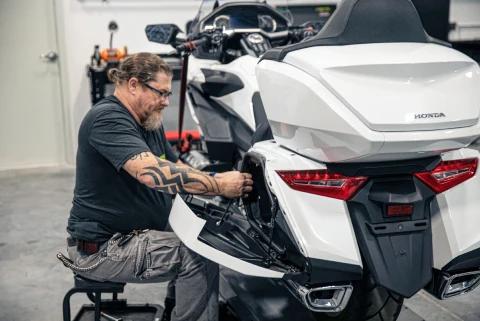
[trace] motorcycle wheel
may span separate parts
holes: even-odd
[[[354,290],[347,306],[341,313],[315,313],[315,320],[320,321],[396,321],[399,315],[403,304],[403,297],[393,293],[382,287],[376,285],[370,275],[365,275],[363,279],[354,285]]]

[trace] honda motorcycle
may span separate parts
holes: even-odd
[[[149,40],[174,45],[180,53],[191,52],[188,73],[184,73],[186,100],[202,135],[204,151],[189,151],[182,158],[199,169],[212,168],[220,161],[237,167],[253,175],[254,189],[245,199],[234,201],[189,195],[176,198],[169,219],[173,230],[187,247],[222,266],[220,294],[230,313],[242,320],[397,320],[403,301],[423,288],[441,300],[469,292],[480,283],[480,208],[477,141],[480,136],[480,68],[473,60],[426,34],[416,10],[410,0],[343,0],[325,25],[316,29],[314,22],[301,26],[291,26],[288,19],[264,2],[232,2],[204,1],[187,37],[181,37],[177,26],[164,24],[147,26]],[[254,134],[263,130],[263,139],[271,129],[273,139],[261,140]]]

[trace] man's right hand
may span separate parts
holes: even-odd
[[[237,171],[228,171],[230,172],[217,173],[214,177],[218,184],[220,189],[220,194],[225,197],[230,198],[237,198],[242,196],[246,193],[252,192],[253,179],[252,181],[252,175],[248,173],[244,173]]]

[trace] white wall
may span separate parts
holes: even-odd
[[[449,33],[449,41],[468,40],[480,40],[480,0],[451,0],[450,9],[450,22],[456,24],[456,28]]]
[[[59,20],[59,36],[61,45],[60,56],[64,75],[63,84],[66,100],[66,108],[70,118],[71,143],[73,147],[71,153],[76,153],[78,128],[85,114],[91,106],[89,84],[86,72],[86,67],[89,62],[95,44],[99,44],[101,48],[107,48],[109,44],[108,22],[115,20],[120,27],[114,36],[113,46],[118,48],[126,45],[130,53],[143,51],[156,52],[166,51],[166,46],[148,42],[144,32],[146,24],[163,23],[175,23],[183,30],[186,22],[194,17],[201,2],[197,0],[149,0],[145,1],[123,0],[111,0],[104,3],[100,0],[56,0],[57,19]],[[74,161],[73,155],[70,156],[70,162]]]

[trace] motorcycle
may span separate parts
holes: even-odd
[[[480,282],[480,219],[478,215],[480,182],[477,172],[479,153],[476,148],[480,135],[480,68],[473,60],[428,35],[424,30],[415,7],[409,0],[343,0],[323,28],[316,30],[311,25],[292,27],[288,19],[264,2],[232,2],[204,1],[187,38],[182,38],[176,25],[147,25],[147,36],[152,41],[171,44],[180,52],[192,53],[183,77],[186,99],[194,119],[199,125],[207,154],[189,150],[182,158],[199,169],[236,166],[254,177],[254,189],[245,199],[234,201],[189,195],[176,198],[169,219],[171,227],[187,247],[222,266],[220,294],[230,313],[242,320],[397,320],[404,300],[423,288],[441,300],[472,291]],[[263,138],[271,131],[273,139],[256,139],[254,128],[263,131]]]

